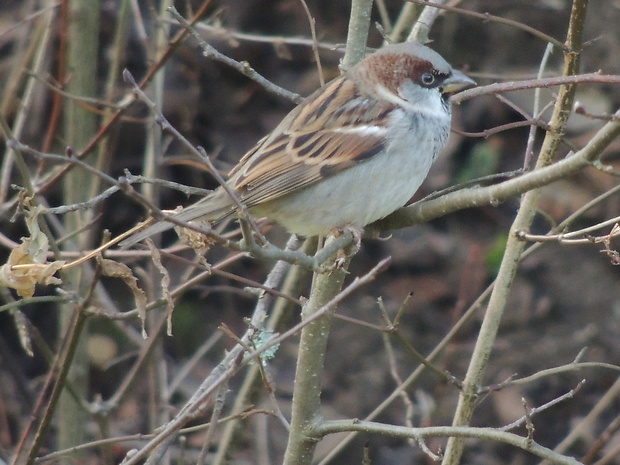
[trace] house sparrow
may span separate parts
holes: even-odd
[[[433,162],[443,148],[449,135],[451,120],[450,94],[476,85],[474,81],[450,66],[439,54],[420,44],[410,42],[387,46],[368,56],[346,72],[313,93],[287,115],[277,127],[244,156],[229,174],[228,184],[254,217],[270,217],[293,233],[305,236],[325,234],[342,227],[361,228],[388,215],[404,205],[414,194],[426,177]],[[224,188],[220,187],[204,198],[173,216],[180,221],[203,219],[219,221],[235,213],[237,207]],[[171,228],[171,223],[162,222],[147,228],[122,242],[122,246],[130,245],[158,232]]]

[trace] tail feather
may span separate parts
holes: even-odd
[[[218,200],[216,196],[211,195],[202,199],[196,203],[185,208],[179,212],[171,215],[171,217],[179,221],[187,222],[199,219],[211,221],[220,221],[233,213],[233,210],[229,204],[223,206]],[[149,237],[173,228],[176,225],[167,221],[160,221],[125,239],[119,243],[119,248],[127,248]]]

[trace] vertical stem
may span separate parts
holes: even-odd
[[[341,69],[345,71],[361,60],[365,56],[367,40],[370,22],[372,7],[372,0],[352,0],[350,19],[347,38],[346,52],[341,64]]]
[[[396,22],[390,34],[389,39],[392,43],[396,43],[400,42],[406,38],[412,26],[418,17],[423,7],[423,6],[417,4],[406,2],[403,6]]]
[[[38,426],[26,458],[22,461],[20,457],[15,457],[13,464],[15,465],[23,463],[27,465],[34,465],[36,457],[46,438],[56,406],[61,407],[60,401],[63,395],[67,396],[67,393],[62,394],[70,366],[79,346],[80,336],[82,334],[86,320],[86,316],[81,305],[77,305],[69,319],[65,346],[62,355],[60,355],[58,365],[53,364],[51,369],[55,371],[56,379],[47,403],[47,407]],[[59,424],[59,435],[61,427],[63,424]]]
[[[68,92],[74,95],[89,97],[96,96],[99,22],[99,2],[91,0],[68,0],[68,33],[67,74],[69,78]],[[59,422],[57,443],[60,450],[85,442],[86,437],[86,413],[65,390],[61,395],[58,407]],[[85,145],[95,132],[97,121],[96,115],[73,100],[67,100],[65,108],[65,139],[67,144],[77,149]],[[86,398],[88,386],[88,360],[85,334],[87,330],[86,325],[75,352],[72,365],[67,376],[67,382],[71,384],[80,397]],[[73,170],[65,177],[63,186],[64,202],[68,204],[83,202],[89,198],[92,177],[79,170]],[[82,229],[92,216],[92,211],[79,211],[68,214],[65,218],[66,229],[70,232]],[[90,284],[81,275],[80,270],[76,268],[67,273],[66,278],[68,285],[82,295],[87,291]],[[59,328],[63,334],[67,329],[71,307],[66,306],[61,312]],[[80,243],[66,246],[76,249],[89,247],[88,234],[84,233],[79,236]]]
[[[149,407],[149,425],[151,430],[155,430],[159,425],[166,424],[170,419],[170,411],[168,403],[169,394],[167,388],[167,368],[163,345],[163,334],[152,336],[157,338],[153,345],[153,352],[148,363],[146,374],[148,381],[150,398]],[[153,178],[157,177],[163,150],[163,131],[160,125],[155,122],[153,115],[147,130],[143,172],[145,176]],[[166,10],[172,4],[172,0],[161,0],[159,7],[159,13],[154,24],[153,44],[151,61],[162,55],[168,44],[170,24],[163,19],[167,14]],[[157,114],[163,114],[165,74],[166,67],[162,66],[153,77],[152,86],[153,98]],[[148,269],[151,285],[148,290],[150,299],[157,299],[161,297],[161,286],[155,285],[158,281],[158,272],[151,262]],[[146,184],[142,186],[143,193],[154,205],[159,205],[159,190],[155,184]],[[147,326],[154,326],[161,316],[156,312],[150,312],[147,316]],[[163,465],[170,463],[170,456],[167,452],[162,454],[161,461]]]
[[[291,422],[287,447],[284,459],[284,465],[306,465],[311,463],[318,438],[312,437],[309,432],[317,422],[321,421],[320,410],[321,378],[323,371],[325,354],[334,310],[305,326],[301,333],[295,378]],[[310,296],[302,311],[302,318],[308,318],[327,303],[341,291],[348,263],[343,268],[327,273],[318,273],[314,275]]]
[[[16,87],[12,90],[4,88],[4,98],[0,105],[0,115],[6,115],[11,111],[7,109],[14,96],[18,94],[17,86],[21,86],[25,82],[24,90],[20,98],[20,103],[18,111],[12,124],[12,137],[20,141],[28,122],[33,116],[37,94],[36,89],[40,84],[34,76],[41,76],[47,72],[45,67],[53,40],[54,22],[58,17],[53,10],[48,12],[43,20],[35,23],[32,39],[39,41],[33,62],[25,64],[23,66],[31,68],[31,75],[20,77],[23,72],[22,65],[18,66],[14,66],[9,77],[5,77],[5,86]],[[20,160],[16,160],[14,151],[7,146],[0,158],[0,204],[5,202],[10,188],[12,176],[14,172],[14,164]],[[24,184],[28,185],[31,181],[20,168]]]
[[[237,390],[231,412],[240,412],[245,405],[253,404],[255,399],[252,398],[252,394],[260,380],[260,367],[256,363],[249,366],[244,381]],[[229,451],[233,444],[235,434],[241,422],[241,417],[227,421],[219,437],[219,443],[215,457],[211,460],[212,465],[221,465],[225,463]],[[266,330],[276,331],[287,313],[290,302],[280,298],[272,305],[273,298],[264,293],[257,303],[257,307],[261,306],[272,307],[269,313],[269,317],[265,325]],[[300,295],[294,291],[298,288],[302,278],[308,274],[306,269],[299,266],[287,267],[286,275],[281,293],[288,295]],[[283,265],[279,261],[263,284],[268,287],[274,288],[280,284],[280,277],[274,280],[272,276],[276,272],[278,267]],[[292,236],[287,243],[287,249],[297,249],[299,245],[296,236]],[[307,248],[316,248],[316,240],[306,240],[304,253],[308,253]],[[264,316],[267,310],[254,313],[258,316]],[[259,321],[256,326],[260,325]]]
[[[506,307],[507,300],[525,243],[517,238],[515,230],[528,230],[536,212],[541,190],[537,189],[526,193],[523,197],[521,205],[511,229],[496,281],[467,372],[452,426],[461,426],[469,424],[472,416],[475,402],[503,313]],[[536,167],[538,169],[551,164],[562,135],[571,110],[575,91],[575,85],[561,86],[550,123],[551,130],[547,132]],[[572,7],[566,43],[569,51],[564,53],[564,64],[563,75],[575,75],[579,68],[579,55],[588,0],[574,0]],[[442,465],[457,465],[460,461],[464,446],[463,439],[451,438],[448,443]]]
[[[120,0],[118,10],[116,29],[111,49],[111,55],[109,59],[105,85],[103,87],[103,98],[108,101],[114,101],[116,89],[120,72],[120,68],[126,56],[128,47],[127,38],[129,34],[130,0]],[[103,136],[97,148],[97,169],[107,173],[113,157],[113,152],[110,148],[110,132],[107,135]],[[94,178],[91,188],[91,198],[97,195],[101,189],[102,180],[99,178]],[[112,117],[115,110],[112,108],[103,108],[100,120],[104,121],[108,120]]]
[[[321,420],[320,412],[321,376],[323,372],[325,354],[334,308],[329,313],[305,326],[301,333],[295,378],[290,432],[284,458],[284,465],[306,465],[311,463],[318,438],[312,436],[311,431],[314,425]],[[352,0],[351,13],[348,32],[346,53],[341,65],[341,69],[348,69],[364,57],[372,7],[372,0]],[[314,273],[310,296],[302,311],[302,318],[308,318],[326,304],[341,291],[349,263],[349,259],[341,268],[327,273]],[[334,240],[331,235],[327,242]]]
[[[429,42],[429,33],[430,29],[441,12],[441,10],[437,8],[426,6],[421,11],[415,22],[411,31],[407,38],[407,41],[415,41],[424,44]],[[442,4],[446,3],[446,0],[438,0],[433,3]]]

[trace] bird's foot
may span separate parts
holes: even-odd
[[[361,239],[363,231],[363,228],[350,225],[346,225],[332,229],[331,232],[334,237],[339,237],[346,233],[350,233],[353,238],[353,242],[346,248],[339,249],[336,254],[336,259],[334,265],[333,264],[334,269],[341,269],[349,258],[356,254],[361,249]]]

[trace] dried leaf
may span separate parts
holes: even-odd
[[[172,337],[172,321],[171,319],[174,308],[174,302],[169,289],[170,281],[170,277],[168,272],[161,262],[161,257],[159,251],[152,241],[148,238],[146,242],[151,252],[152,261],[162,276],[161,285],[163,298],[165,299],[167,303],[166,307],[167,317],[167,335]]]
[[[62,261],[47,262],[47,256],[49,249],[49,242],[47,236],[41,232],[36,219],[41,210],[39,206],[25,212],[25,220],[30,233],[30,237],[22,237],[22,242],[19,246],[12,250],[7,262],[0,269],[0,285],[12,288],[23,298],[31,298],[34,294],[36,284],[50,285],[63,283],[60,279],[53,276],[56,272],[64,266],[66,262]],[[30,265],[16,268],[17,265]]]
[[[142,323],[142,335],[145,339],[147,335],[145,328],[145,324],[147,299],[145,292],[137,286],[138,279],[133,274],[130,268],[124,264],[108,259],[106,259],[99,255],[97,258],[98,263],[104,276],[122,279],[132,292],[134,296],[135,301]]]
[[[34,356],[30,334],[28,331],[28,327],[27,320],[23,313],[18,309],[12,309],[11,314],[13,317],[19,338],[22,347],[26,353],[28,355],[32,357]]]
[[[199,232],[186,228],[175,226],[174,229],[181,241],[183,243],[191,247],[198,254],[202,256],[217,242],[215,240]],[[206,229],[210,228],[210,223],[205,221],[200,222],[195,222],[196,225]]]

